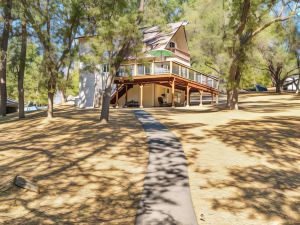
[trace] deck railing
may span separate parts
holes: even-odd
[[[202,73],[182,64],[171,61],[163,61],[161,62],[155,62],[143,64],[127,64],[121,65],[119,70],[117,76],[121,77],[134,76],[152,75],[165,74],[171,74],[179,76],[196,82],[202,84],[218,89],[219,80],[212,76]]]
[[[190,62],[190,54],[187,53],[179,49],[175,48],[165,48],[168,50],[173,52],[174,53],[174,57],[177,57],[185,61]]]

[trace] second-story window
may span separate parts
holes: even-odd
[[[109,72],[109,68],[108,64],[103,64],[102,69],[103,72]]]
[[[169,48],[175,48],[176,46],[175,42],[170,42],[169,44]]]

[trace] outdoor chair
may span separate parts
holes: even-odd
[[[170,107],[173,105],[170,103],[166,103],[164,102],[162,97],[158,97],[159,106],[162,107]]]

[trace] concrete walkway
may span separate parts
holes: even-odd
[[[198,225],[194,211],[190,194],[189,183],[188,179],[186,158],[180,142],[167,128],[157,121],[148,113],[142,110],[138,110],[134,113],[141,123],[146,133],[149,147],[149,161],[140,206],[138,211],[135,225]]]

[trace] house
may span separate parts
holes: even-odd
[[[284,81],[283,88],[284,90],[291,91],[295,91],[298,89],[296,88],[297,86],[296,87],[297,83],[299,86],[300,89],[300,82],[298,83],[299,78],[299,75],[294,75],[289,77]]]
[[[218,102],[218,97],[219,93],[218,89],[219,79],[214,76],[202,73],[191,68],[190,57],[187,40],[185,27],[187,22],[169,23],[167,31],[163,31],[157,26],[142,28],[144,46],[142,59],[132,58],[127,60],[122,63],[114,81],[114,87],[110,103],[116,107],[142,107],[173,106],[189,106],[191,95],[198,96],[199,104],[202,104],[202,97],[204,93],[210,95],[213,102]],[[102,65],[101,72],[95,73],[88,72],[81,69],[80,74],[79,100],[78,104],[80,108],[94,107],[98,106],[99,98],[105,87],[105,83],[108,72],[107,65]],[[79,38],[80,48],[80,54],[85,54],[89,49],[88,38],[83,37]],[[151,52],[164,50],[171,52],[170,56],[153,56]]]
[[[18,111],[18,106],[19,106],[18,102],[12,99],[8,98],[7,100],[6,111],[7,114],[14,113]]]

